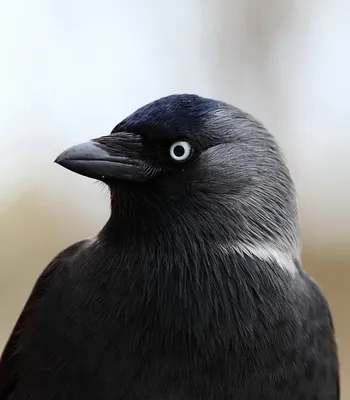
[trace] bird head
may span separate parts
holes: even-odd
[[[194,95],[184,94],[163,97],[140,108],[118,124],[109,134],[72,147],[60,154],[55,162],[76,173],[102,181],[108,185],[112,194],[112,203],[123,202],[123,207],[111,207],[135,215],[140,219],[148,213],[155,223],[160,215],[168,215],[168,221],[176,220],[190,229],[195,225],[207,236],[214,232],[223,250],[229,251],[230,245],[244,253],[252,252],[258,242],[261,258],[273,248],[277,252],[298,253],[298,220],[294,186],[280,149],[273,137],[258,120],[241,110],[226,103]],[[137,208],[142,209],[143,216],[137,214]]]

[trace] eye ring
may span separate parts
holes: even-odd
[[[177,141],[172,144],[170,148],[170,155],[173,160],[179,162],[187,160],[190,156],[192,152],[192,148],[190,144],[188,142],[184,141]]]

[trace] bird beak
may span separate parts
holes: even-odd
[[[69,148],[63,152],[56,158],[55,162],[60,165],[74,172],[87,177],[103,181],[118,180],[143,181],[148,179],[145,166],[140,160],[136,160],[116,151],[98,142],[97,140],[87,142],[76,145]]]

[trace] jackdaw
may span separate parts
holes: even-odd
[[[56,159],[57,163],[74,172],[103,182],[109,186],[111,197],[111,213],[108,221],[97,236],[74,244],[57,255],[40,276],[3,352],[0,368],[0,400],[97,400],[339,400],[339,373],[337,349],[329,306],[320,288],[301,266],[298,215],[294,185],[280,150],[271,134],[252,116],[226,103],[194,95],[184,94],[164,97],[142,107],[118,124],[110,134],[69,148]]]

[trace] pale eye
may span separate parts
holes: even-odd
[[[188,142],[184,141],[179,141],[174,143],[173,143],[171,147],[170,148],[170,154],[171,158],[175,161],[183,161],[187,159],[191,154],[191,146]]]

